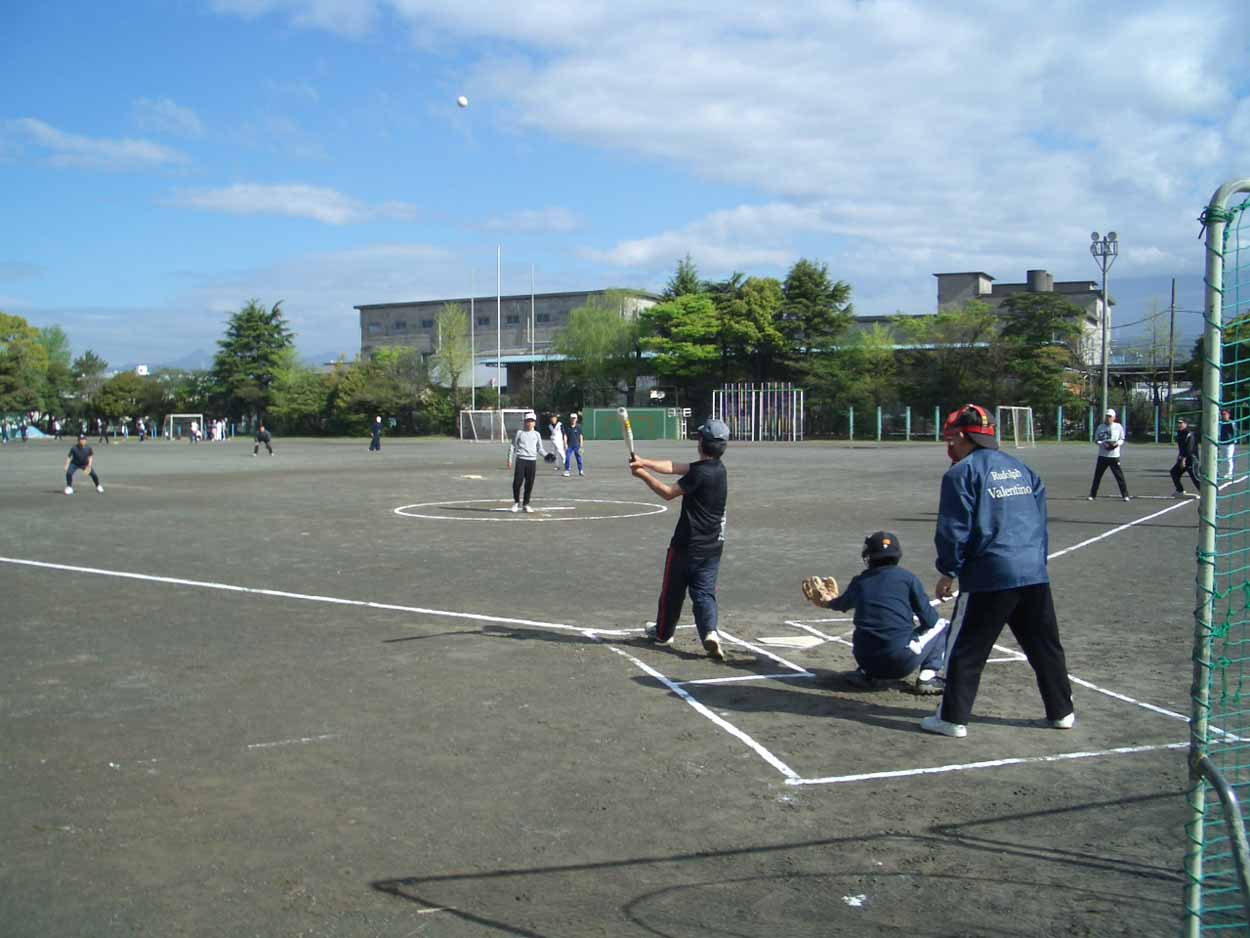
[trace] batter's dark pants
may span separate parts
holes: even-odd
[[[951,628],[959,630],[948,656],[945,689],[940,710],[941,719],[952,723],[966,724],[971,713],[985,664],[1005,624],[1010,628],[1035,673],[1037,684],[1043,700],[1046,719],[1060,719],[1073,712],[1071,689],[1049,583],[1045,583],[1000,591],[965,593],[958,598]]]
[[[372,436],[368,451],[380,451],[381,447],[380,436],[376,434]]]
[[[697,631],[701,639],[717,628],[717,605],[715,591],[721,556],[719,552],[709,557],[693,557],[682,549],[670,545],[666,559],[656,618],[657,640],[666,641],[673,636],[683,608],[686,592],[690,594]]]
[[[1187,460],[1178,460],[1171,468],[1170,473],[1176,492],[1182,492],[1181,479],[1183,475],[1187,472],[1197,491],[1201,492],[1200,482],[1196,475],[1195,460],[1191,459]]]
[[[517,458],[514,464],[514,475],[512,487],[514,502],[522,502],[521,493],[522,481],[524,484],[524,495],[523,504],[528,505],[530,501],[535,479],[536,469],[536,460],[523,459]]]
[[[1099,456],[1090,490],[1090,497],[1096,497],[1103,476],[1106,470],[1110,469],[1118,485],[1121,496],[1127,497],[1128,493],[1126,483],[1122,471],[1119,458]]]

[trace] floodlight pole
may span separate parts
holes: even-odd
[[[470,372],[471,382],[471,410],[476,410],[476,357],[475,334],[476,321],[475,310],[475,281],[474,272],[470,270],[470,315],[471,337],[471,368]]]
[[[1107,285],[1108,279],[1108,272],[1118,254],[1119,246],[1117,234],[1113,230],[1101,239],[1098,232],[1091,233],[1090,252],[1102,270],[1102,327],[1101,346],[1102,368],[1101,409],[1104,415],[1109,405],[1108,387],[1109,381],[1109,360],[1108,356],[1109,336],[1109,305]]]

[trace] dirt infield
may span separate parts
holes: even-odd
[[[1054,594],[1075,686],[1078,724],[1070,733],[1046,729],[1031,672],[1005,633],[964,741],[928,736],[916,725],[936,704],[893,687],[869,693],[842,685],[850,623],[803,603],[798,584],[806,574],[854,575],[864,534],[883,527],[899,533],[907,566],[932,585],[932,532],[945,449],[930,445],[729,445],[729,528],[719,592],[728,663],[707,660],[686,628],[672,650],[642,644],[638,628],[653,616],[663,554],[676,517],[625,471],[621,443],[590,444],[584,479],[539,469],[533,515],[514,515],[499,445],[385,440],[378,456],[362,441],[274,440],[276,455],[251,457],[251,444],[132,443],[96,449],[106,493],[61,494],[66,442],[0,448],[0,763],[5,793],[0,811],[0,921],[5,935],[596,936],[1163,936],[1178,932],[1196,505],[1171,501],[1166,447],[1131,446],[1124,466],[1135,501],[1121,503],[1109,478],[1097,503],[1085,501],[1095,456],[1088,445],[1042,446],[1021,453],[1048,483]],[[689,459],[694,444],[651,443],[645,455]],[[820,641],[808,649],[775,642],[805,635]]]

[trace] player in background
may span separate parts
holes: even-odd
[[[537,420],[534,411],[526,411],[523,420],[523,428],[517,432],[509,448],[508,467],[514,469],[512,488],[514,503],[511,509],[513,513],[521,511],[532,512],[530,502],[536,474],[537,460],[539,456],[548,457],[540,434],[535,428]],[[522,502],[522,483],[525,487]]]
[[[550,437],[556,461],[553,467],[554,471],[559,472],[565,459],[565,436],[564,429],[557,414],[552,414],[550,418]]]
[[[579,421],[579,415],[575,411],[569,415],[569,425],[564,431],[564,442],[565,448],[563,476],[568,477],[570,473],[570,460],[575,457],[579,476],[584,476],[584,470],[582,458],[583,438],[582,428]]]
[[[266,428],[263,422],[259,422],[255,438],[253,456],[257,456],[261,445],[265,446],[269,455],[273,455],[273,450],[271,444],[271,434]]]
[[[1117,421],[1117,415],[1115,409],[1108,409],[1104,416],[1104,422],[1098,426],[1094,434],[1097,451],[1097,460],[1088,500],[1094,500],[1097,496],[1102,478],[1106,470],[1110,469],[1116,481],[1123,501],[1128,502],[1130,498],[1120,463],[1121,449],[1125,436],[1124,426]]]
[[[198,421],[192,420],[190,424],[189,441],[190,444],[198,444],[199,441],[200,429]]]
[[[1198,494],[1201,490],[1196,471],[1198,452],[1198,435],[1188,425],[1188,421],[1178,417],[1176,439],[1178,451],[1176,461],[1169,471],[1174,485],[1173,497],[1180,498],[1185,496],[1181,483],[1182,475],[1187,472]]]
[[[849,676],[853,682],[866,689],[874,689],[881,680],[902,679],[916,672],[913,690],[922,695],[942,694],[945,682],[937,675],[944,665],[946,641],[941,634],[944,626],[915,574],[900,566],[901,546],[896,534],[879,531],[865,538],[861,556],[867,569],[854,577],[844,592],[836,596],[825,590],[811,599],[816,606],[843,612],[854,610],[853,656],[859,668]],[[916,629],[913,616],[921,623]]]
[[[957,578],[960,593],[953,612],[944,695],[937,714],[922,719],[923,730],[951,737],[964,737],[987,658],[1005,623],[1010,628],[1034,672],[1044,705],[1047,726],[1069,730],[1075,723],[1065,652],[1060,641],[1047,568],[1047,507],[1044,483],[1028,466],[999,451],[993,421],[983,408],[970,404],[950,414],[943,428],[952,465],[942,477],[935,541],[939,577],[934,592],[938,599],[950,598]]]
[[[681,512],[667,551],[655,625],[647,632],[654,644],[672,646],[686,593],[690,595],[696,628],[704,648],[712,658],[723,661],[724,655],[718,631],[718,610],[715,590],[725,539],[727,491],[727,472],[722,460],[729,438],[729,427],[720,420],[710,419],[698,428],[698,461],[687,465],[666,460],[648,460],[634,455],[630,462],[631,473],[666,501],[682,497]],[[654,477],[651,472],[681,476],[674,484],[665,483]]]
[[[1228,409],[1222,409],[1218,435],[1219,449],[1219,464],[1227,464],[1227,471],[1226,480],[1232,481],[1234,473],[1234,461],[1236,446],[1236,426]]]
[[[97,442],[109,445],[109,442],[107,434],[108,430],[108,424],[102,417],[96,417],[97,428],[99,433],[99,438]]]
[[[371,426],[371,441],[369,447],[370,452],[381,452],[382,417],[378,414]]]
[[[94,484],[98,493],[103,494],[104,489],[98,475],[93,467],[94,457],[92,446],[87,445],[85,434],[79,433],[75,447],[71,447],[67,456],[64,467],[66,483],[64,491],[66,495],[72,495],[74,491],[72,486],[73,476],[79,470],[86,472]]]

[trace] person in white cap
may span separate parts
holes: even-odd
[[[1102,477],[1109,467],[1117,483],[1122,499],[1126,502],[1131,500],[1120,464],[1121,448],[1125,438],[1124,428],[1117,420],[1116,410],[1108,408],[1105,414],[1103,423],[1098,426],[1094,435],[1097,452],[1097,460],[1088,500],[1094,500],[1097,496]]]
[[[541,435],[535,428],[537,419],[534,411],[526,411],[523,420],[524,428],[516,433],[509,450],[508,467],[513,468],[515,464],[512,486],[514,502],[511,511],[515,513],[522,510],[527,513],[532,512],[530,502],[536,474],[536,465],[539,455],[546,459],[548,455],[544,447]],[[522,502],[522,483],[524,483],[524,493]]]

